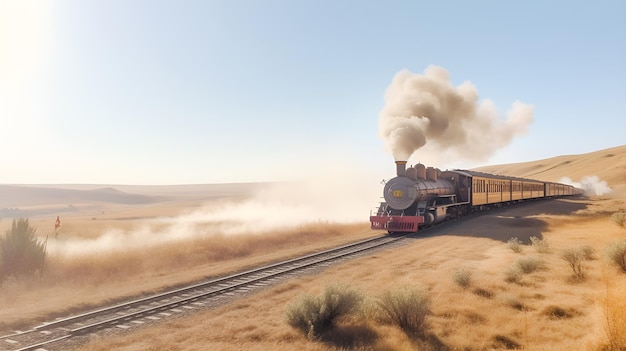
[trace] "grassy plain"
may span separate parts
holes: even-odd
[[[531,164],[506,165],[491,172],[555,181],[564,175],[575,179],[598,172],[613,190],[609,195],[542,201],[502,209],[458,221],[417,236],[405,247],[381,252],[325,270],[323,274],[295,279],[214,310],[205,311],[113,337],[95,338],[81,350],[358,350],[482,350],[522,348],[529,350],[626,350],[626,276],[604,258],[604,249],[613,240],[626,238],[626,231],[610,219],[612,213],[626,210],[626,146],[590,155],[571,156],[554,164],[544,160]],[[67,253],[52,258],[42,278],[4,282],[0,288],[0,320],[5,331],[64,314],[159,290],[197,279],[221,274],[379,234],[368,229],[367,223],[342,225],[320,222],[284,230],[273,230],[233,235],[214,235],[221,223],[202,223],[192,229],[207,234],[174,241],[164,241],[146,248],[138,244],[146,237],[134,235],[147,225],[151,234],[165,236],[172,223],[156,220],[160,218],[184,218],[208,203],[237,202],[243,198],[228,196],[210,199],[190,199],[134,205],[110,204],[106,206],[87,204],[71,215],[63,216],[63,240],[103,237],[112,230],[121,230],[131,244],[124,250],[94,251],[86,255]],[[423,287],[431,300],[432,311],[428,318],[428,333],[420,338],[411,338],[395,327],[372,318],[366,313],[341,320],[337,329],[312,342],[285,322],[285,306],[305,293],[317,294],[330,284],[346,284],[362,292],[370,303],[386,291],[408,286]],[[576,279],[566,261],[560,256],[563,250],[585,246],[594,248],[594,259],[581,261],[585,279]],[[542,262],[539,268],[512,281],[506,279],[509,273],[523,259]],[[532,236],[546,241],[551,249],[543,254],[529,244]],[[505,242],[515,236],[525,244],[519,253],[513,252]],[[454,281],[459,270],[469,272],[470,282],[464,287]],[[53,225],[49,217],[31,220],[41,228]],[[603,166],[609,158],[611,167]]]

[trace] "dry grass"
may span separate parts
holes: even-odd
[[[626,279],[615,277],[605,273],[605,296],[601,299],[604,330],[607,338],[598,346],[598,350],[605,351],[626,351],[626,300],[623,295],[626,291]]]
[[[607,350],[607,334],[602,309],[605,293],[601,271],[606,270],[611,276],[610,281],[624,278],[618,271],[609,269],[603,260],[586,261],[587,280],[580,282],[569,282],[569,266],[559,256],[560,251],[575,244],[603,247],[619,235],[620,229],[613,225],[615,231],[606,230],[612,226],[608,217],[589,217],[584,220],[568,221],[553,217],[558,226],[542,233],[549,238],[554,252],[540,255],[546,267],[525,275],[519,284],[508,284],[500,279],[507,267],[515,266],[521,255],[510,250],[505,242],[471,236],[454,236],[488,219],[483,216],[446,229],[447,235],[433,233],[430,237],[418,239],[411,245],[366,257],[326,270],[324,274],[297,279],[216,310],[203,312],[188,319],[166,322],[158,327],[142,330],[117,338],[95,341],[81,350],[104,350],[113,348],[125,350],[158,349],[282,350],[469,350],[502,349],[518,347],[531,350]],[[351,317],[341,321],[332,335],[313,342],[284,323],[285,304],[306,292],[318,295],[329,282],[349,284],[371,298],[379,296],[392,287],[420,284],[429,297],[432,312],[427,318],[428,332],[420,337],[410,337],[400,330],[369,315]],[[473,289],[459,289],[453,278],[442,279],[458,271],[460,267],[471,267]],[[609,316],[617,321],[623,310],[619,298],[611,299]],[[612,334],[621,335],[625,330],[616,322]],[[610,290],[616,294],[625,286],[615,284]],[[193,344],[182,346],[173,340],[189,340]],[[503,228],[493,228],[495,233]]]
[[[176,319],[114,337],[94,338],[82,350],[283,350],[327,351],[344,350],[495,350],[515,348],[540,350],[623,351],[626,338],[625,315],[626,276],[617,268],[600,259],[584,261],[585,280],[571,280],[571,267],[558,254],[569,247],[586,247],[588,252],[602,250],[614,241],[624,237],[624,230],[609,217],[616,212],[626,212],[626,185],[621,185],[613,195],[585,200],[571,199],[529,204],[485,214],[447,225],[445,229],[433,228],[428,237],[418,238],[408,246],[357,259],[326,270],[323,274],[294,279],[217,309],[202,311],[187,318]],[[118,252],[113,256],[76,257],[50,264],[48,277],[57,274],[62,285],[55,285],[52,279],[5,282],[0,291],[0,320],[16,324],[18,310],[30,320],[53,315],[58,309],[73,310],[190,281],[198,277],[216,275],[313,250],[373,235],[364,225],[346,226],[326,234],[328,224],[322,223],[320,231],[310,231],[287,238],[282,249],[280,240],[264,246],[264,236],[257,242],[260,252],[240,241],[255,240],[254,235],[235,238],[215,238],[217,251],[211,252],[210,242],[181,243],[150,247],[149,253]],[[371,297],[379,296],[392,287],[420,284],[429,298],[431,310],[427,318],[428,332],[418,337],[410,337],[399,328],[365,314],[343,318],[336,323],[336,328],[318,341],[311,341],[285,323],[285,305],[305,293],[320,294],[329,283],[349,285]],[[148,209],[131,214],[120,208],[91,220],[91,215],[63,226],[66,236],[93,237],[112,224],[130,227],[150,217]],[[544,267],[523,275],[516,263],[520,258],[532,257],[524,250],[516,254],[506,243],[510,237],[519,237],[526,243],[533,235],[549,241],[551,251],[540,255]],[[616,157],[610,157],[610,166],[595,167],[586,160],[570,163],[572,174],[546,165],[542,174],[557,179],[566,174],[575,177],[584,176],[589,168],[606,172],[599,175],[611,184],[623,182],[623,172],[613,170]],[[471,289],[460,289],[451,277],[462,266],[472,271]],[[509,267],[515,267],[518,274],[511,284],[503,280]],[[537,173],[526,174],[511,170],[517,176],[537,177]],[[152,254],[166,261],[151,260]],[[160,209],[159,216],[167,215],[165,209]],[[89,280],[95,285],[80,284]],[[68,274],[58,267],[66,267]]]
[[[244,234],[232,236],[215,235],[157,245],[150,247],[108,252],[98,252],[85,255],[65,255],[48,257],[43,277],[7,281],[0,286],[0,330],[8,330],[22,327],[37,320],[46,319],[72,312],[84,310],[132,296],[138,296],[207,277],[219,275],[320,249],[360,239],[378,234],[368,230],[366,224],[342,224],[315,223],[288,230],[275,231],[271,233]]]

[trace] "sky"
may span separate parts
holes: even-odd
[[[503,121],[516,102],[532,107],[532,120],[524,132],[501,145],[484,160],[439,160],[431,157],[437,149],[417,150],[409,161],[431,161],[439,168],[472,167],[537,160],[562,155],[580,154],[625,144],[626,96],[626,1],[393,1],[269,0],[175,1],[141,0],[73,1],[0,0],[0,184],[184,184],[274,181],[329,175],[348,169],[370,176],[390,178],[395,171],[394,158],[379,135],[379,122],[388,89],[399,71],[422,76],[430,66],[445,69],[453,88],[471,82],[478,95],[478,104],[487,103]]]

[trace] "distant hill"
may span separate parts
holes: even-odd
[[[611,188],[626,188],[626,145],[616,147],[579,155],[571,155],[561,156],[535,161],[519,163],[486,166],[477,168],[473,170],[495,174],[528,178],[547,181],[558,181],[564,177],[568,177],[577,182],[584,177],[589,176],[597,176],[601,180],[606,181]]]
[[[16,185],[0,185],[0,208],[11,208],[25,206],[37,206],[51,204],[58,204],[62,203],[67,204],[103,202],[121,204],[144,204],[159,201],[158,197],[126,193],[110,187],[96,189],[84,190],[64,189],[49,187],[28,186]]]

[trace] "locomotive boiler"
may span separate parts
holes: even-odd
[[[459,197],[466,201],[469,196],[458,191],[464,189],[467,193],[467,186],[459,185],[460,177],[453,172],[442,172],[438,169],[418,164],[413,167],[406,168],[406,161],[396,161],[397,176],[386,182],[383,193],[384,201],[380,203],[376,215],[370,216],[373,229],[385,229],[391,232],[416,232],[419,226],[428,226],[445,220],[449,216],[456,215],[457,210],[451,210],[450,206],[459,206]]]

